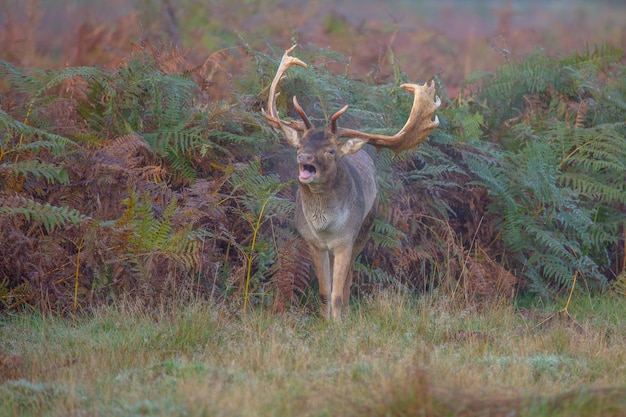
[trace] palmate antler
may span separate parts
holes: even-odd
[[[401,87],[414,93],[414,99],[412,109],[407,121],[404,126],[399,132],[392,136],[370,134],[350,129],[339,128],[336,134],[340,137],[356,137],[369,139],[369,144],[374,146],[379,150],[382,148],[389,148],[396,154],[416,147],[421,143],[427,140],[429,132],[440,125],[437,115],[432,119],[435,111],[440,107],[441,103],[439,97],[435,96],[435,91],[434,82],[432,82],[423,85],[413,84],[403,84]]]
[[[367,139],[369,143],[378,149],[388,148],[397,154],[405,150],[411,149],[426,141],[430,132],[439,125],[438,117],[434,114],[441,104],[439,97],[435,96],[435,88],[433,81],[424,85],[412,84],[404,84],[400,87],[415,94],[412,109],[407,121],[404,126],[399,132],[392,136],[372,134],[350,129],[336,127],[338,118],[348,110],[347,104],[332,116],[330,130],[338,137],[345,137]],[[285,51],[275,77],[271,85],[268,106],[268,112],[261,111],[272,127],[281,128],[289,142],[297,138],[298,131],[305,131],[311,128],[311,123],[294,96],[293,100],[295,108],[303,122],[293,121],[284,122],[280,119],[276,107],[276,88],[284,73],[293,65],[308,67],[305,63],[298,59],[289,55],[297,45],[293,46]]]
[[[294,45],[285,51],[270,87],[268,105],[268,111],[261,110],[263,115],[272,127],[281,129],[290,143],[293,140],[297,140],[298,131],[304,131],[311,127],[306,125],[308,119],[294,97],[294,103],[298,112],[303,120],[302,122],[294,121],[290,121],[286,122],[280,119],[276,106],[276,99],[280,93],[276,93],[276,88],[284,73],[292,66],[301,66],[307,69],[307,64],[297,58],[288,55],[298,46]]]

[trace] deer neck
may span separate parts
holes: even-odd
[[[328,229],[331,225],[342,221],[349,212],[349,207],[352,203],[355,186],[347,168],[343,163],[339,163],[337,167],[337,172],[329,181],[321,184],[299,184],[299,192],[302,209],[306,219],[313,228],[320,231]]]

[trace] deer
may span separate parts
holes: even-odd
[[[433,81],[423,84],[402,84],[402,88],[414,94],[412,109],[407,121],[402,129],[392,136],[366,133],[338,126],[338,120],[348,109],[348,104],[331,116],[329,125],[323,128],[315,128],[295,97],[293,101],[294,108],[301,120],[282,120],[279,116],[276,104],[277,86],[289,68],[296,66],[307,68],[307,64],[291,55],[297,44],[285,50],[269,90],[267,112],[264,108],[260,110],[270,127],[281,130],[288,144],[297,149],[296,160],[298,167],[298,190],[296,196],[294,223],[297,230],[308,245],[317,277],[324,316],[329,320],[341,321],[343,309],[348,307],[352,282],[352,271],[356,257],[360,254],[368,240],[377,211],[378,191],[376,180],[376,171],[373,159],[363,148],[369,143],[379,151],[386,147],[396,154],[414,148],[428,139],[428,134],[439,125],[439,118],[434,114],[441,104],[441,100],[435,94],[435,86]]]

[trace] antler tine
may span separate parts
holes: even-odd
[[[311,129],[312,125],[308,117],[303,109],[297,100],[296,96],[294,96],[293,99],[294,108],[301,118],[304,123],[305,127],[306,130]]]
[[[298,45],[294,45],[286,50],[282,58],[274,78],[271,84],[270,88],[268,104],[268,112],[262,109],[262,113],[272,127],[281,128],[284,132],[285,128],[289,128],[301,131],[305,130],[304,124],[296,121],[285,122],[280,119],[276,106],[276,98],[280,95],[276,91],[277,86],[286,71],[293,66],[301,66],[307,68],[307,64],[295,57],[289,55],[296,47]]]
[[[414,93],[414,99],[412,109],[407,121],[404,126],[399,132],[392,136],[370,134],[350,129],[339,128],[337,134],[342,137],[359,137],[369,139],[368,143],[374,146],[379,150],[382,148],[389,148],[396,154],[406,150],[411,149],[426,141],[430,132],[440,124],[437,116],[432,119],[434,112],[441,106],[441,100],[435,94],[435,86],[433,81],[424,85],[412,84],[403,84],[401,87]]]
[[[331,132],[336,134],[337,130],[337,119],[347,111],[349,106],[345,105],[332,116],[330,120],[331,122]]]

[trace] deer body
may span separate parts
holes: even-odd
[[[352,278],[352,265],[368,239],[376,212],[377,193],[375,165],[372,159],[362,148],[369,143],[379,149],[385,147],[397,153],[415,147],[426,139],[429,132],[439,124],[437,117],[431,121],[434,112],[440,105],[440,99],[434,100],[434,85],[403,84],[403,88],[414,92],[415,96],[412,110],[404,127],[395,136],[375,135],[337,127],[337,119],[348,109],[346,105],[331,117],[330,126],[324,129],[315,129],[294,96],[294,106],[303,122],[281,120],[276,109],[276,88],[286,69],[295,65],[306,67],[305,63],[289,55],[296,45],[285,52],[271,86],[267,112],[262,112],[272,127],[280,128],[289,144],[297,149],[298,177],[299,181],[295,217],[296,228],[309,246],[318,278],[320,292],[326,307],[325,315],[340,320],[343,307],[348,305]]]
[[[362,150],[354,154],[346,156],[335,161],[336,168],[333,175],[324,184],[307,184],[300,181],[296,204],[295,223],[300,234],[309,245],[312,257],[318,276],[320,292],[325,306],[325,315],[339,318],[343,306],[348,306],[352,276],[352,264],[365,245],[375,216],[377,195],[374,164],[370,156]]]

